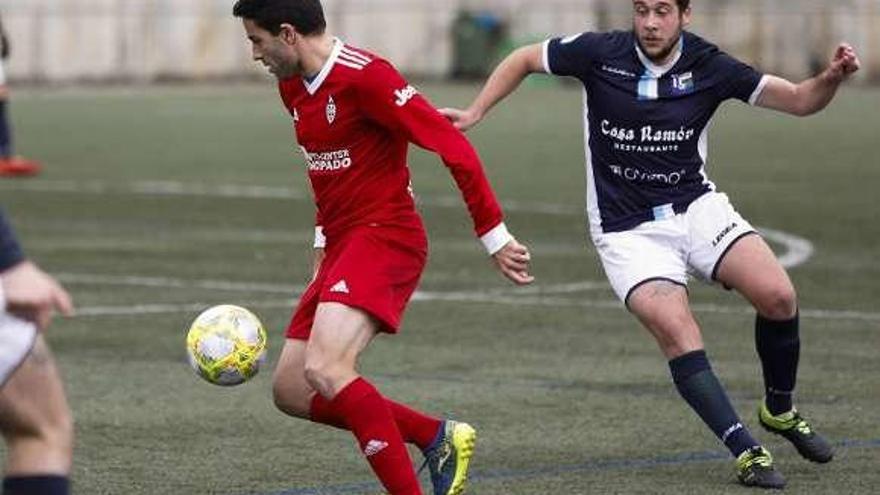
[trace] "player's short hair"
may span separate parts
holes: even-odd
[[[320,0],[238,0],[233,7],[233,16],[254,21],[258,27],[266,30],[275,36],[280,33],[282,24],[290,24],[300,33],[304,35],[321,34],[326,30],[326,21]]]
[[[686,10],[690,7],[690,0],[676,0],[677,6],[678,4],[679,11],[683,13]]]

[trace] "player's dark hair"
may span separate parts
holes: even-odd
[[[320,0],[238,0],[233,7],[233,16],[255,21],[256,25],[274,35],[280,34],[282,24],[290,24],[302,35],[322,34],[326,28],[326,21]]]
[[[690,0],[676,0],[679,10],[682,13],[689,8],[690,4]]]

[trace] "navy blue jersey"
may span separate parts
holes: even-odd
[[[656,66],[640,51],[633,31],[617,31],[605,33],[586,33],[566,38],[554,38],[544,43],[544,68],[549,74],[577,77],[584,86],[585,143],[587,160],[587,201],[591,232],[595,234],[628,230],[646,221],[664,218],[683,212],[692,201],[715,188],[705,173],[707,154],[707,132],[712,115],[723,101],[734,98],[753,104],[759,95],[765,80],[759,72],[723,52],[698,36],[684,32],[679,42],[678,55],[664,67]]]
[[[9,268],[17,264],[24,259],[23,253],[15,237],[13,230],[6,220],[2,210],[0,210],[0,272],[4,271]]]

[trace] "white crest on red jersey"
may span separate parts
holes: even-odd
[[[295,107],[293,110],[293,120],[294,124],[298,123],[299,121],[299,117],[298,112]]]
[[[332,96],[332,94],[328,100],[326,108],[326,116],[328,124],[332,124],[335,120],[337,113],[337,108]]]

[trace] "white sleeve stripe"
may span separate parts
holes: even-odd
[[[344,60],[357,65],[364,66],[368,64],[370,62],[363,62],[359,59],[348,55],[343,52],[340,52],[338,61],[339,60]]]
[[[364,64],[367,64],[372,60],[366,56],[348,48],[343,46],[341,50],[341,53]]]
[[[363,70],[365,66],[348,61],[340,57],[336,59],[336,63],[354,69],[359,70]]]
[[[546,40],[543,44],[542,53],[542,60],[544,71],[548,74],[553,74],[550,68],[549,61],[549,48],[550,40]]]
[[[323,233],[323,226],[315,226],[315,238],[313,247],[317,249],[326,247],[326,238]]]
[[[763,75],[761,79],[756,88],[750,97],[748,103],[753,106],[756,105],[757,101],[759,98],[765,87],[769,81],[769,76]]]
[[[480,237],[481,241],[489,254],[489,255],[493,255],[503,248],[503,247],[514,238],[507,229],[505,224],[502,222],[485,234]]]

